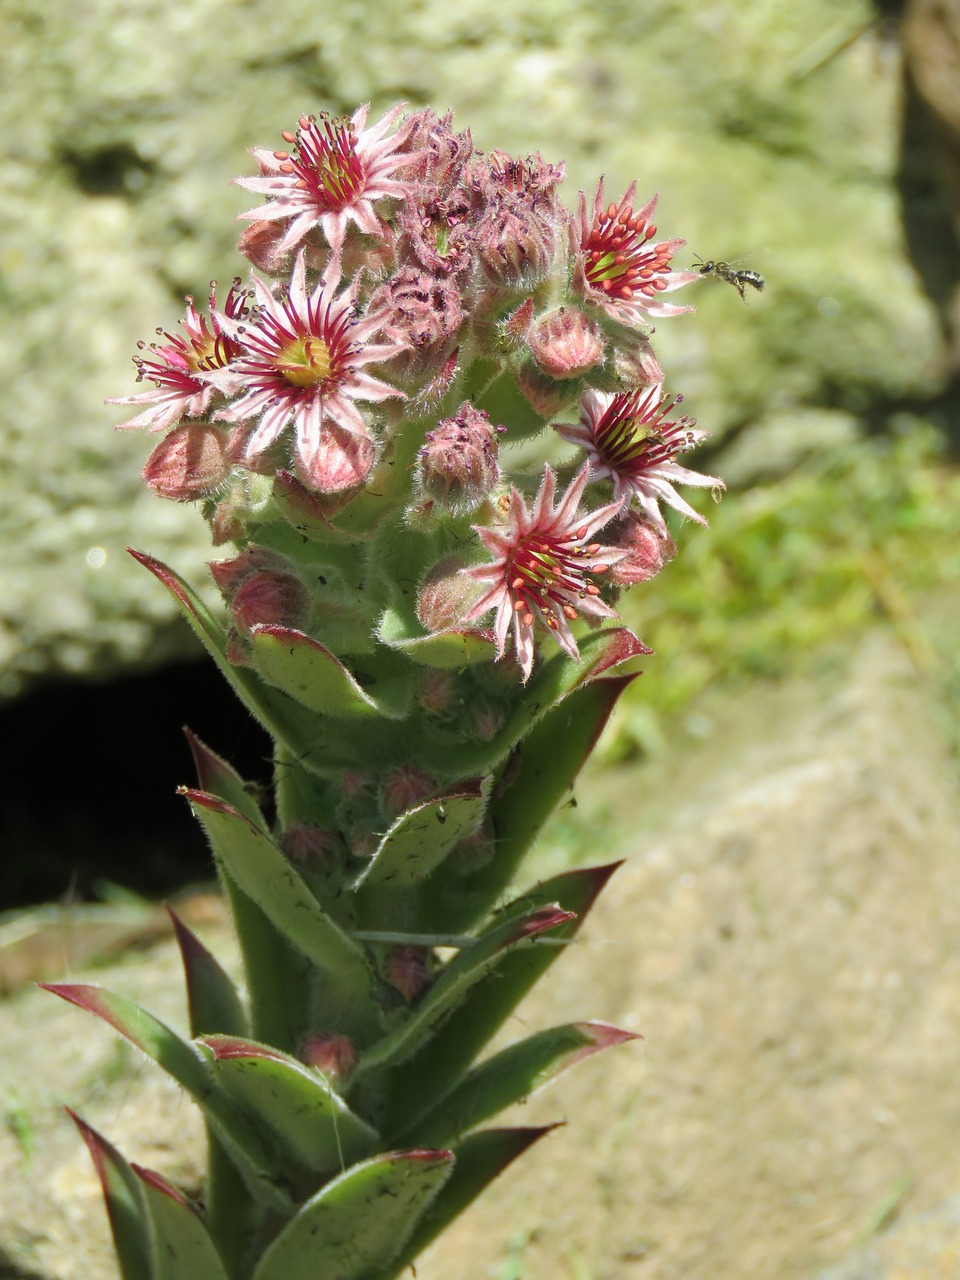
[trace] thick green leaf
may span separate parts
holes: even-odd
[[[473,664],[492,661],[496,651],[492,632],[474,629],[450,630],[425,634],[409,635],[400,611],[389,607],[381,617],[377,637],[385,644],[419,665],[433,668],[458,670]]]
[[[153,1259],[152,1280],[229,1280],[221,1259],[199,1215],[180,1192],[162,1176],[153,1171],[134,1164],[131,1168],[140,1180],[153,1225]]]
[[[168,905],[167,910],[172,920],[184,967],[188,996],[191,1033],[192,1037],[215,1032],[244,1036],[249,1030],[245,1011],[235,987],[214,957]]]
[[[441,1234],[499,1174],[538,1140],[558,1126],[551,1126],[487,1130],[467,1137],[454,1148],[456,1162],[453,1173],[420,1220],[400,1254],[394,1261],[384,1280],[397,1275],[412,1263],[422,1250]]]
[[[101,1184],[121,1273],[122,1280],[156,1280],[151,1263],[151,1241],[150,1218],[141,1183],[119,1151],[70,1109],[66,1108],[86,1143]]]
[[[562,946],[545,946],[518,949],[504,957],[500,965],[476,985],[469,1000],[456,1009],[415,1056],[390,1072],[389,1093],[381,1128],[387,1142],[394,1142],[397,1135],[431,1112],[458,1084],[474,1059],[544,972],[566,949]],[[554,936],[558,940],[568,940],[575,936],[591,906],[619,863],[575,871],[551,878],[525,893],[495,918],[512,921],[517,914],[556,902],[569,914],[568,923],[561,925]]]
[[[362,886],[408,886],[424,880],[458,843],[476,830],[483,816],[488,788],[479,779],[462,785],[457,791],[436,797],[412,808],[396,819],[384,836],[373,857],[353,886],[358,889]]]
[[[456,874],[455,868],[441,867],[426,886],[418,926],[426,931],[438,925],[454,933],[466,930],[486,914],[507,889],[522,860],[576,778],[597,741],[620,695],[635,676],[593,680],[577,689],[544,716],[517,747],[493,793],[488,812],[495,834],[492,859],[472,875]]]
[[[126,997],[89,984],[38,984],[74,1005],[98,1016],[156,1062],[200,1104],[217,1135],[249,1181],[254,1183],[265,1200],[284,1213],[292,1207],[290,1197],[283,1188],[284,1171],[275,1154],[269,1151],[254,1128],[250,1126],[231,1099],[216,1087],[209,1062],[201,1050],[177,1036],[173,1031]]]
[[[389,1153],[349,1169],[309,1200],[269,1247],[254,1272],[253,1280],[369,1280],[384,1274],[451,1173],[454,1158],[449,1151],[414,1151]]]
[[[324,985],[329,1005],[327,1016],[347,1019],[335,1029],[355,1032],[378,1022],[378,1012],[372,996],[374,977],[364,951],[325,913],[305,882],[279,848],[262,832],[235,809],[208,793],[181,788],[206,832],[217,859],[245,893],[258,904],[280,931],[329,977]]]
[[[536,666],[524,697],[518,700],[516,709],[496,735],[487,741],[469,740],[439,733],[418,747],[418,758],[424,766],[442,776],[463,776],[489,773],[555,706],[581,686],[592,681],[635,673],[632,669],[643,655],[651,652],[626,628],[616,628],[593,633],[580,640],[580,660],[574,659],[562,651]]]
[[[463,950],[448,965],[434,986],[404,1021],[363,1053],[351,1081],[353,1085],[368,1073],[394,1067],[416,1053],[429,1038],[438,1024],[467,1001],[471,991],[484,979],[497,972],[516,949],[539,950],[540,935],[572,921],[573,915],[553,903],[542,903],[527,912],[505,913],[468,949]],[[474,1001],[468,1007],[473,1010]]]
[[[268,1046],[233,1037],[209,1036],[201,1042],[213,1053],[213,1074],[224,1091],[257,1123],[267,1125],[295,1161],[324,1174],[369,1156],[376,1148],[378,1136],[375,1130],[354,1113],[317,1072]]]
[[[227,656],[226,636],[222,627],[197,594],[175,571],[147,554],[128,548],[132,556],[154,574],[173,596],[185,617],[241,701],[258,721],[273,735],[294,751],[304,752],[306,743],[317,753],[313,741],[317,732],[307,719],[305,712],[283,694],[267,686],[252,670],[232,664]]]
[[[350,719],[374,717],[397,717],[397,710],[369,695],[342,662],[328,649],[302,631],[275,625],[258,625],[252,628],[250,641],[252,660],[257,671],[271,685],[287,694],[312,711],[335,718]]]
[[[237,1034],[249,1034],[283,1048],[292,1047],[302,1030],[307,992],[307,962],[300,952],[293,948],[254,899],[245,893],[231,877],[223,876],[224,893],[229,903],[244,962],[251,1026],[206,1023],[192,1034],[215,1031]],[[233,768],[189,730],[185,729],[197,772],[200,790],[212,794],[236,810],[269,838],[268,826],[249,789]],[[293,770],[288,768],[286,774],[288,780]]]
[[[196,735],[188,727],[183,728],[190,748],[197,774],[199,789],[217,796],[239,812],[263,832],[268,832],[269,827],[254,797],[253,791],[228,762],[214,752]]]
[[[496,1054],[471,1071],[431,1115],[414,1126],[415,1140],[430,1145],[447,1145],[514,1103],[521,1101],[576,1063],[604,1049],[639,1037],[603,1023],[582,1022],[554,1028],[536,1034]]]

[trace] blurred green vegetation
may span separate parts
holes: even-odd
[[[941,652],[919,612],[941,590],[960,581],[960,468],[946,456],[943,436],[923,420],[902,416],[888,434],[863,439],[806,460],[791,473],[746,491],[728,493],[719,505],[706,512],[712,527],[674,526],[679,555],[655,580],[623,598],[623,617],[657,653],[645,677],[628,692],[601,753],[607,764],[656,751],[668,722],[709,687],[750,677],[778,677],[790,673],[809,654],[840,644],[845,647],[883,618],[893,626],[920,671],[942,680],[960,705],[960,661],[954,649]]]

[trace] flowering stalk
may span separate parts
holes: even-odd
[[[138,410],[124,425],[165,433],[144,468],[145,482],[162,497],[199,502],[217,547],[234,546],[210,567],[225,607],[222,619],[171,569],[138,550],[132,553],[170,592],[235,691],[274,739],[274,797],[265,811],[229,763],[189,733],[198,782],[181,790],[207,835],[242,946],[244,993],[175,916],[187,981],[191,1038],[184,1039],[126,998],[86,984],[58,984],[50,990],[102,1018],[160,1064],[205,1111],[210,1157],[202,1206],[122,1155],[76,1116],[102,1180],[124,1280],[378,1280],[395,1275],[545,1129],[484,1127],[494,1115],[581,1058],[634,1037],[605,1024],[578,1022],[538,1033],[478,1062],[484,1048],[577,930],[616,864],[563,873],[512,899],[509,887],[523,858],[580,768],[646,648],[617,618],[619,593],[652,577],[674,553],[659,502],[702,521],[674,484],[723,486],[676,463],[703,435],[665,399],[647,320],[688,311],[661,298],[700,275],[670,267],[679,239],[657,239],[652,200],[635,211],[633,186],[618,204],[604,204],[602,183],[570,213],[558,197],[564,166],[481,151],[445,117],[395,108],[369,128],[365,106],[348,121],[303,116],[278,151],[254,150],[260,174],[237,182],[262,197],[239,243],[256,270],[203,313],[190,299],[181,328],[140,350],[138,380],[153,387],[117,401]],[[556,444],[580,457],[535,477],[511,469],[509,446],[556,424]]]

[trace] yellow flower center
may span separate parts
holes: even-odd
[[[330,376],[332,365],[330,350],[322,340],[312,335],[300,337],[290,342],[282,349],[277,358],[277,367],[287,382],[294,386],[304,388],[320,387]]]

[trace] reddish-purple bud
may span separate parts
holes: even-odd
[[[292,573],[260,572],[247,579],[235,594],[231,603],[232,615],[239,631],[249,633],[253,626],[260,624],[281,626],[302,629],[310,615],[310,595],[303,581]]]
[[[415,689],[415,696],[419,705],[429,716],[445,716],[456,705],[457,695],[457,681],[450,672],[438,669],[426,668],[417,678]]]
[[[534,360],[540,371],[557,380],[565,380],[580,377],[602,361],[604,352],[604,341],[600,327],[575,307],[562,306],[539,317],[528,330],[526,340]]]
[[[450,110],[441,118],[429,107],[410,113],[405,122],[408,131],[404,143],[398,150],[399,154],[416,154],[417,158],[413,163],[404,167],[404,181],[416,180],[438,187],[448,186],[459,178],[464,164],[472,152],[472,140],[469,130],[457,134],[451,129],[453,114]]]
[[[466,711],[465,726],[468,736],[483,742],[491,741],[505,724],[506,716],[504,710],[482,701],[473,701]]]
[[[347,1081],[355,1068],[358,1058],[357,1049],[347,1036],[330,1034],[315,1034],[307,1037],[301,1044],[298,1056],[306,1065],[318,1071],[335,1087]]]
[[[536,413],[544,419],[552,418],[568,407],[575,398],[577,385],[569,382],[559,381],[540,371],[530,360],[524,363],[517,372],[517,381],[521,391]]]
[[[179,501],[195,500],[213,494],[228,478],[232,467],[229,434],[222,429],[207,422],[183,423],[168,433],[151,454],[142,473],[147,484],[161,496]]]
[[[254,545],[244,550],[237,556],[227,560],[210,562],[208,567],[223,598],[228,604],[244,582],[257,573],[283,571],[289,569],[289,564],[283,556],[269,549]]]
[[[384,812],[388,818],[394,818],[437,794],[438,786],[436,779],[416,766],[407,764],[398,766],[389,772],[383,782],[381,789],[381,801]]]
[[[365,483],[376,461],[377,452],[375,442],[369,435],[347,430],[331,422],[325,422],[319,441],[308,468],[298,456],[296,463],[297,475],[307,488],[322,495],[341,495],[354,493]]]
[[[668,535],[662,534],[651,524],[637,516],[631,515],[611,527],[610,544],[626,550],[629,554],[609,566],[608,580],[620,586],[629,587],[654,577],[676,554],[676,545]]]
[[[330,828],[300,824],[293,824],[284,831],[280,838],[280,847],[291,861],[303,867],[317,869],[327,866],[339,856],[343,847],[340,833]]]
[[[429,962],[430,952],[426,947],[403,944],[398,944],[392,948],[383,970],[383,978],[400,993],[409,1005],[430,981]]]
[[[279,247],[288,229],[287,223],[281,220],[258,220],[250,223],[242,232],[237,247],[240,253],[249,259],[253,265],[266,274],[277,276],[284,274],[289,269],[290,250],[281,252]]]
[[[371,298],[367,314],[380,318],[384,332],[406,343],[406,349],[393,358],[391,367],[406,371],[414,369],[421,371],[434,359],[445,358],[449,342],[457,333],[465,317],[459,290],[450,277],[435,275],[408,265],[380,285]]]
[[[499,478],[497,435],[504,429],[492,425],[489,415],[465,401],[460,407],[455,417],[441,420],[435,428],[426,434],[425,442],[418,453],[415,470],[415,483],[421,496],[437,504],[443,511],[459,515],[471,511],[490,495]]]
[[[662,384],[665,375],[654,353],[648,337],[643,334],[633,334],[628,344],[619,343],[615,349],[613,359],[613,370],[615,377],[615,389],[620,390],[626,388]]]

